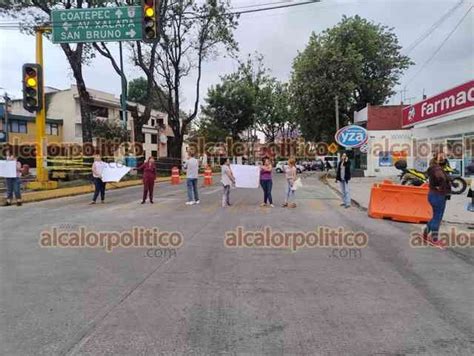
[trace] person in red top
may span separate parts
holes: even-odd
[[[154,157],[150,156],[147,161],[141,165],[136,169],[143,170],[143,183],[144,187],[143,194],[143,199],[141,204],[145,204],[147,196],[148,194],[151,205],[153,202],[153,195],[154,185],[156,177],[156,167]]]

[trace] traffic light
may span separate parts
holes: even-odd
[[[42,69],[40,65],[36,64],[24,64],[22,68],[23,78],[23,106],[27,111],[32,112],[41,110],[43,105],[43,90]]]
[[[142,0],[143,20],[142,19],[143,39],[144,42],[151,42],[155,41],[158,36],[158,26],[159,4],[159,0]]]

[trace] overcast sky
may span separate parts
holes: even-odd
[[[288,80],[291,73],[292,62],[298,51],[304,49],[312,32],[318,33],[338,23],[343,15],[352,16],[357,14],[372,21],[393,27],[401,45],[406,48],[424,33],[459,0],[323,0],[322,2],[290,8],[242,15],[235,36],[239,43],[241,57],[256,51],[264,55],[266,66],[271,69],[273,75],[282,80]],[[426,60],[431,56],[468,10],[474,4],[473,0],[465,0],[463,4],[444,22],[431,33],[428,38],[408,54],[417,64],[410,68],[402,79],[402,87],[409,82],[405,96],[408,101],[415,102],[420,100],[424,89],[428,96],[433,95],[474,78],[474,8],[468,15],[434,58],[419,74],[415,76]],[[6,90],[13,98],[21,97],[21,65],[26,62],[33,62],[35,57],[35,45],[34,38],[15,31],[0,29],[0,88],[1,95]],[[45,75],[46,85],[62,89],[68,88],[74,81],[66,59],[60,47],[45,41]],[[120,94],[120,80],[106,60],[99,56],[84,70],[87,87]],[[220,75],[231,72],[236,69],[236,61],[222,56],[212,62],[206,63],[204,68],[201,95],[204,96],[209,86],[218,82]],[[193,105],[194,86],[185,84],[183,107],[188,110]],[[231,6],[236,7],[273,2],[279,0],[233,0]],[[127,62],[127,71],[130,78],[139,76],[140,72]],[[400,93],[390,100],[392,104],[400,103]]]

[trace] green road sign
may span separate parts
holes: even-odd
[[[129,6],[127,7],[117,7],[97,8],[58,10],[53,10],[51,16],[53,39],[53,43],[64,43],[120,41],[142,40],[142,28],[141,24],[142,10],[140,6]]]

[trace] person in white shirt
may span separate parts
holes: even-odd
[[[6,202],[7,206],[11,205],[12,201],[13,195],[15,195],[17,205],[20,206],[22,205],[21,188],[21,178],[22,164],[17,160],[16,156],[9,151],[7,151],[6,156],[6,160],[11,161],[16,161],[16,177],[6,178],[7,197]]]
[[[188,200],[185,205],[192,205],[200,203],[199,198],[197,184],[198,184],[199,162],[195,157],[194,159],[194,153],[190,151],[188,160],[183,163],[183,168],[186,172],[187,184],[187,190]]]
[[[94,157],[94,162],[92,166],[92,172],[95,189],[92,201],[90,204],[96,204],[96,201],[100,193],[101,199],[101,203],[104,203],[106,186],[106,183],[102,181],[102,172],[106,164],[106,163],[101,160],[101,156],[97,154]]]
[[[230,193],[231,185],[235,184],[235,179],[232,170],[230,166],[230,161],[228,158],[224,158],[221,167],[221,181],[223,185],[224,190],[223,192],[222,203],[222,207],[230,206]]]
[[[293,184],[295,183],[297,176],[296,160],[293,157],[288,160],[288,165],[285,170],[285,175],[287,182],[286,194],[285,203],[281,206],[284,207],[295,208],[297,204],[293,201],[295,197],[295,191],[293,188]]]

